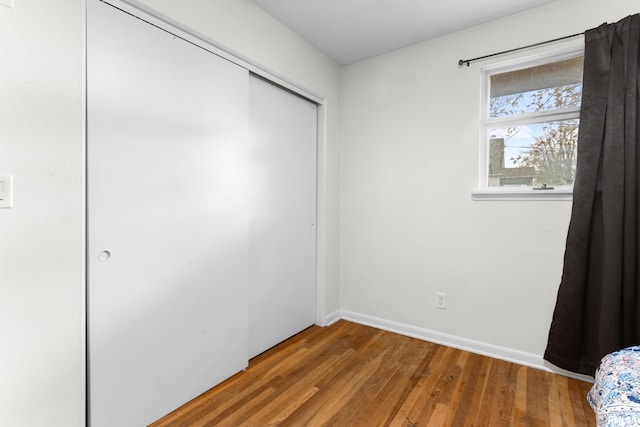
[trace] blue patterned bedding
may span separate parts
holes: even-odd
[[[601,427],[627,427],[640,426],[640,346],[634,346],[608,354],[602,359],[596,372],[594,385],[588,393],[587,398],[596,415],[597,425]]]

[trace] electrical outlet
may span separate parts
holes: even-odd
[[[436,308],[442,309],[446,309],[447,307],[447,297],[446,293],[442,292],[436,292]]]

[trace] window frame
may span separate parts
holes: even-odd
[[[511,124],[525,124],[556,121],[571,119],[579,119],[580,107],[572,107],[558,111],[548,111],[521,114],[516,117],[508,117],[490,118],[490,79],[491,75],[529,68],[560,61],[584,56],[584,42],[581,38],[579,43],[574,43],[569,46],[545,51],[491,64],[481,69],[480,118],[479,122],[480,142],[479,187],[472,191],[472,199],[477,200],[571,200],[573,193],[573,185],[565,186],[557,186],[552,190],[534,190],[535,187],[489,187],[489,144],[488,130],[497,126],[507,126]]]

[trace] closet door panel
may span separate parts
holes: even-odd
[[[145,426],[247,366],[248,318],[248,210],[246,193],[248,106],[248,72],[215,55],[99,1],[89,0],[87,29],[88,223],[88,313],[89,413],[91,426]]]
[[[313,103],[253,76],[250,81],[250,189],[250,208],[249,353],[251,358],[315,323],[316,267],[316,207],[317,107]]]

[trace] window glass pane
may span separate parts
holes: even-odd
[[[490,83],[489,117],[493,118],[513,116],[520,114],[559,110],[571,107],[580,107],[582,83],[583,57],[579,57],[513,71],[495,74],[490,76]]]
[[[576,118],[571,120],[547,122],[490,129],[488,130],[489,152],[489,170],[488,183],[489,187],[508,186],[533,186],[538,187],[544,184],[548,186],[559,186],[572,185],[575,177],[578,126],[579,122]]]

